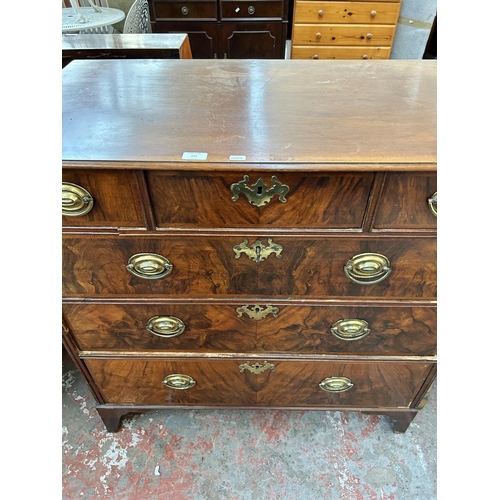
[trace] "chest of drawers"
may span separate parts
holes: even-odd
[[[244,59],[284,59],[288,19],[288,0],[187,0],[179,1],[173,0],[149,0],[150,15],[152,30],[156,33],[188,33],[193,58]]]
[[[436,152],[436,61],[322,61],[311,67],[307,61],[283,61],[87,60],[74,62],[63,69],[63,342],[87,380],[108,431],[117,431],[123,414],[154,409],[199,408],[273,408],[359,411],[390,416],[397,431],[404,432],[416,414],[436,374],[436,239],[437,217]]]
[[[390,55],[401,5],[401,0],[372,1],[368,0],[347,1],[341,0],[295,0],[292,33],[292,40],[291,59],[389,59]]]

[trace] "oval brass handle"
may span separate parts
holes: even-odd
[[[365,320],[357,319],[341,319],[334,323],[331,328],[331,333],[335,336],[340,339],[349,341],[361,339],[367,336],[370,332],[369,324]]]
[[[140,253],[132,256],[129,260],[126,269],[133,275],[140,278],[149,279],[160,279],[170,274],[173,268],[173,266],[168,259],[158,254],[148,253]]]
[[[169,338],[178,336],[184,332],[185,328],[185,324],[178,318],[171,316],[157,316],[150,318],[145,328],[151,333],[157,336]]]
[[[62,215],[75,217],[87,214],[92,209],[94,201],[90,193],[84,188],[78,185],[72,183],[62,182]]]
[[[344,392],[352,388],[354,385],[350,379],[346,377],[328,377],[321,381],[319,385],[321,389],[327,392],[332,392],[337,393]]]
[[[323,17],[324,13],[324,12],[323,10],[319,10],[318,12],[318,16],[321,17]]]
[[[187,15],[189,12],[189,11],[188,7],[184,6],[181,9],[181,11],[183,15]]]
[[[170,374],[164,378],[162,383],[166,386],[171,389],[184,390],[192,388],[197,382],[191,377],[187,375],[183,374]]]
[[[430,210],[435,217],[437,217],[437,190],[428,200],[428,206]]]
[[[322,36],[320,32],[317,32],[315,36],[317,40],[321,39]]]
[[[252,15],[255,13],[255,7],[253,6],[249,6],[248,8],[248,12],[251,16]]]
[[[388,258],[383,255],[374,253],[366,253],[357,255],[350,259],[344,267],[345,275],[355,283],[365,285],[378,283],[388,277],[391,272],[390,262]]]

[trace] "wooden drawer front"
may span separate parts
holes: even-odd
[[[199,0],[193,1],[187,0],[179,2],[177,1],[170,1],[155,1],[153,4],[154,20],[175,19],[179,21],[186,20],[200,19],[215,20],[217,19],[217,3],[213,1],[205,1]]]
[[[79,349],[87,351],[118,351],[129,352],[154,351],[213,352],[248,352],[257,351],[256,334],[257,323],[246,316],[238,316],[236,306],[195,304],[184,305],[172,304],[151,305],[135,304],[120,305],[88,304],[65,304],[62,309],[70,327]],[[178,336],[172,337],[159,336],[147,329],[149,323],[154,331],[162,333],[151,321],[154,317],[176,318],[182,322],[184,329]],[[172,325],[172,334],[180,329]],[[178,322],[170,320],[170,324]]]
[[[66,190],[63,183],[70,183],[85,189],[90,195],[93,201],[93,205],[89,212],[83,215],[73,216],[62,216],[63,227],[145,227],[145,216],[135,172],[131,171],[119,171],[70,170],[62,169],[63,197]]]
[[[296,1],[294,14],[296,23],[327,23],[374,24],[390,24],[395,25],[397,22],[400,5],[399,3],[366,2],[359,2],[329,1],[325,2],[307,1]],[[371,15],[373,11],[376,15]]]
[[[293,45],[318,45],[341,46],[346,45],[371,46],[388,46],[392,45],[395,30],[395,26],[383,25],[355,25],[329,24],[318,25],[302,24],[295,24],[293,30]]]
[[[283,15],[283,1],[277,1],[252,0],[244,1],[227,1],[221,0],[221,15],[222,19],[232,19],[245,18],[246,20],[260,18],[282,19]]]
[[[268,203],[259,207],[251,203],[243,191],[238,194],[238,199],[232,200],[235,195],[230,187],[244,180],[244,174],[237,172],[228,172],[224,175],[207,173],[159,172],[153,171],[146,173],[157,226],[161,228],[174,227],[246,227],[258,225],[270,227],[297,228],[325,228],[344,229],[361,227],[374,177],[372,173],[351,174],[347,173],[325,174],[313,173],[312,174],[276,172],[276,183],[272,180],[273,174],[252,172],[248,174],[249,179],[244,185],[255,193],[259,191],[259,186],[253,187],[261,178],[264,183],[263,194],[275,186],[283,185],[289,188],[281,202],[280,193],[274,194]]]
[[[436,308],[313,306],[287,306],[241,302],[242,306],[194,304],[184,305],[171,304],[155,305],[129,304],[125,305],[83,304],[65,304],[63,310],[79,349],[86,351],[142,352],[149,351],[176,351],[206,353],[211,352],[300,353],[307,354],[414,355],[436,355]],[[148,323],[155,317],[179,319],[185,330],[175,337],[158,336],[147,329]],[[349,338],[347,332],[353,328],[359,328],[356,339]],[[366,322],[369,333],[363,337],[363,330],[359,325],[361,320]],[[259,317],[256,311],[264,311]]]
[[[375,363],[340,363],[323,361],[315,362],[266,360],[271,367],[260,373],[253,373],[247,368],[242,369],[241,364],[258,370],[255,359],[243,360],[187,360],[177,361],[154,359],[112,359],[108,360],[86,359],[85,361],[107,404],[165,405],[172,404],[181,405],[303,407],[409,407],[431,366],[427,363],[406,364],[393,362]],[[318,385],[329,377],[347,377],[354,385],[345,392],[326,392]],[[171,374],[187,375],[196,382],[189,389],[170,389],[162,383]],[[263,360],[258,365],[266,366]]]
[[[245,236],[184,237],[180,236],[157,237],[67,236],[63,237],[63,292],[65,296],[152,294],[208,297],[216,295],[238,295],[326,297],[420,298],[433,300],[436,296],[436,239],[428,237],[411,238],[385,237],[381,238],[337,237],[306,238],[273,236],[271,244],[264,233],[259,240],[252,236],[245,245]],[[389,276],[376,284],[357,284],[347,277],[344,268],[352,258],[365,253],[382,255],[389,260],[391,270]],[[159,279],[146,279],[134,276],[127,271],[126,266],[132,256],[144,253],[162,255],[174,267],[169,275]],[[242,251],[237,259],[234,249],[258,245],[260,240],[261,255],[269,254],[266,259],[258,263]],[[282,250],[272,251],[272,245],[282,245]]]
[[[198,360],[186,361],[146,360],[142,359],[130,360],[120,359],[106,360],[86,359],[85,362],[104,398],[106,403],[119,404],[133,404],[160,405],[169,404],[192,405],[239,405],[243,406],[255,404],[255,393],[252,387],[245,383],[245,374],[241,373],[239,369],[240,361],[208,361]],[[163,384],[164,378],[172,374],[178,374],[187,375],[195,380],[195,385],[188,389],[170,389]]]
[[[362,59],[390,59],[391,47],[334,47],[318,46],[314,47],[308,46],[292,46],[291,57],[293,59],[332,59],[339,60]]]
[[[430,209],[428,200],[437,192],[437,175],[420,173],[388,173],[374,221],[374,228],[383,230],[398,229],[410,230],[415,229],[437,229],[437,218]]]
[[[259,351],[272,353],[333,354],[374,355],[436,355],[436,336],[437,320],[436,307],[358,307],[336,306],[277,306],[276,317],[269,315],[257,323],[257,343]],[[360,338],[349,338],[349,331]],[[362,321],[367,323],[366,329]]]

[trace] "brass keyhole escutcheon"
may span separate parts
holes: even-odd
[[[255,305],[253,306],[242,306],[236,309],[239,318],[245,313],[249,316],[248,317],[257,321],[261,320],[265,318],[271,313],[276,319],[278,317],[279,309],[276,307],[269,305],[259,306],[261,305]]]
[[[344,267],[345,275],[354,282],[362,285],[375,284],[380,282],[387,278],[392,271],[389,259],[383,255],[374,253],[366,253],[357,255],[350,259]]]
[[[287,202],[285,195],[289,192],[289,187],[279,182],[276,176],[272,176],[271,180],[273,183],[273,187],[268,187],[265,183],[262,178],[259,178],[256,183],[250,186],[246,186],[249,180],[249,176],[245,174],[244,179],[231,185],[230,189],[233,194],[232,201],[235,201],[239,199],[240,194],[244,194],[247,198],[250,204],[260,207],[268,203],[275,195],[279,195],[279,201],[283,203]]]
[[[323,380],[319,383],[319,387],[323,390],[327,392],[331,392],[336,393],[344,392],[352,388],[354,385],[350,379],[346,377],[328,377]]]
[[[336,337],[342,340],[352,341],[361,339],[367,336],[370,332],[369,324],[365,320],[359,319],[341,319],[334,323],[331,328],[331,333]]]
[[[252,365],[251,366],[248,362],[239,365],[240,372],[242,372],[246,369],[252,373],[255,374],[260,374],[264,372],[269,369],[272,372],[274,372],[276,368],[274,364],[269,363],[265,360],[263,364],[256,362]]]
[[[87,214],[92,210],[94,202],[93,198],[89,192],[84,188],[72,183],[62,182],[62,215],[64,216],[75,217]]]
[[[246,254],[248,258],[258,263],[264,260],[273,253],[275,253],[276,258],[281,259],[282,257],[281,253],[283,249],[282,245],[273,242],[271,238],[268,239],[268,246],[266,246],[259,240],[247,247],[248,239],[245,238],[243,242],[233,246],[233,250],[235,253],[235,258],[239,259],[242,253]]]

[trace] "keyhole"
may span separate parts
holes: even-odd
[[[262,193],[262,186],[258,186],[257,189],[257,194],[261,195]]]

